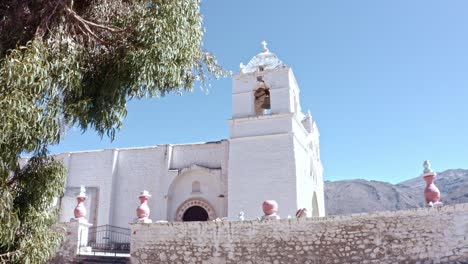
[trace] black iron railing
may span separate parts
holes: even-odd
[[[95,253],[97,252],[112,253],[116,254],[120,253],[123,254],[130,253],[130,229],[123,228],[109,225],[104,225],[102,226],[92,227],[88,229],[88,234],[80,234],[80,252],[84,252],[83,247],[87,248],[87,249],[91,248],[91,252]]]

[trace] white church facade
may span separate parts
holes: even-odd
[[[253,219],[262,215],[261,205],[264,200],[276,200],[279,205],[279,216],[294,215],[298,208],[306,208],[311,216],[325,216],[323,170],[320,159],[319,134],[316,124],[309,113],[302,113],[300,103],[300,91],[292,70],[281,62],[276,55],[270,52],[264,43],[263,51],[252,58],[246,66],[241,65],[239,73],[233,76],[232,99],[232,116],[229,120],[230,134],[228,139],[214,142],[187,144],[168,144],[142,148],[112,149],[56,154],[57,158],[62,159],[68,171],[65,195],[60,200],[60,221],[67,222],[72,216],[80,186],[85,186],[87,195],[86,204],[89,222],[95,226],[106,225],[125,227],[135,219],[135,208],[139,205],[138,196],[142,190],[147,190],[153,196],[149,199],[150,219],[174,221],[212,220],[225,217],[234,221],[242,210],[246,219]]]

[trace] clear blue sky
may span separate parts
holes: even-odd
[[[415,0],[294,1],[239,0],[233,1],[205,0],[202,4],[206,33],[204,42],[206,48],[216,54],[220,63],[226,68],[236,72],[241,61],[247,63],[253,55],[261,51],[260,42],[265,39],[269,44],[269,48],[293,69],[301,90],[301,103],[304,110],[310,109],[321,132],[321,151],[325,180],[337,180],[359,178],[396,182],[417,176],[421,173],[423,160],[430,159],[434,169],[440,171],[451,168],[468,168],[468,0],[441,1]],[[170,143],[186,143],[224,139],[228,137],[227,120],[231,114],[231,79],[213,81],[208,95],[196,87],[193,92],[182,96],[171,95],[164,98],[129,102],[124,128],[118,133],[115,142],[110,142],[108,138],[101,139],[92,132],[83,133],[73,128],[60,144],[52,148],[52,153],[60,152],[112,148],[136,147]]]

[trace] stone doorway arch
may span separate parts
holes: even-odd
[[[202,209],[207,213],[208,217],[207,221],[210,221],[216,219],[216,214],[214,208],[206,201],[202,199],[198,198],[193,198],[195,199],[189,199],[182,203],[178,208],[176,212],[175,222],[176,220],[177,222],[184,221],[184,216],[189,209],[193,210],[197,207],[201,207],[199,208]]]
[[[208,215],[207,211],[203,208],[199,206],[192,206],[185,211],[183,215],[183,219],[181,219],[185,222],[192,221],[207,221],[209,216]]]

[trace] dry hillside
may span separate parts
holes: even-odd
[[[329,182],[325,182],[325,198],[327,214],[333,215],[380,211],[397,210],[420,207],[423,207],[423,199],[424,181],[419,177],[414,178],[395,185],[386,182],[374,181],[369,181],[360,179]],[[438,173],[435,183],[441,191],[442,201],[446,204],[468,203],[468,170],[458,169],[454,169]]]

